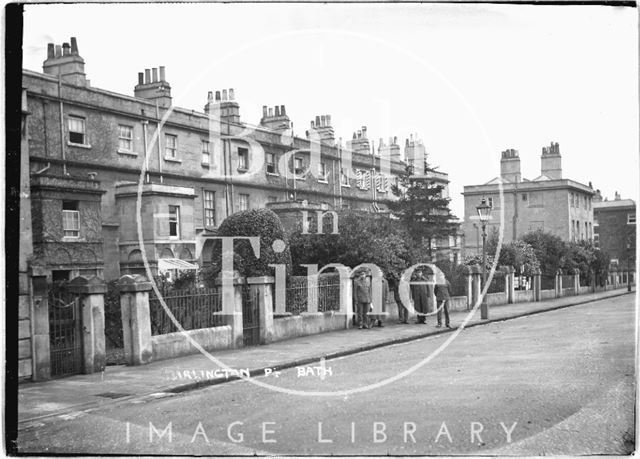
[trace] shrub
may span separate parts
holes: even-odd
[[[224,220],[218,230],[218,235],[226,237],[237,236],[260,237],[260,257],[256,258],[249,240],[236,241],[234,245],[234,268],[244,277],[273,275],[275,270],[267,265],[272,264],[286,264],[287,274],[291,273],[291,254],[283,226],[277,215],[269,209],[253,209],[233,214]],[[203,277],[208,283],[221,272],[221,263],[217,261],[203,271]],[[285,242],[285,250],[280,253],[273,251],[272,243],[279,239]],[[221,241],[214,241],[214,252],[221,253]]]

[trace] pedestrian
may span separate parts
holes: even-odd
[[[402,302],[400,297],[399,288],[399,280],[396,276],[392,276],[389,280],[389,286],[393,294],[395,303],[396,303],[398,309],[398,313],[399,323],[404,324],[408,324],[408,311]]]
[[[444,310],[445,323],[446,328],[451,328],[450,323],[449,311],[450,299],[450,283],[442,273],[438,273],[436,277],[437,278],[437,282],[435,286],[435,294],[438,305],[437,312],[437,323],[436,327],[442,327],[442,313]]]
[[[417,316],[416,323],[419,324],[426,324],[426,316],[428,312],[429,302],[429,291],[426,282],[427,280],[422,271],[418,271],[415,276],[415,282],[419,282],[421,284],[411,285],[411,294]]]
[[[370,329],[368,314],[371,302],[371,296],[365,271],[361,270],[356,276],[354,283],[354,295],[355,299],[358,323],[359,323],[359,329]]]
[[[372,319],[377,322],[377,327],[384,327],[382,320],[383,320],[386,315],[386,306],[388,299],[389,288],[389,284],[386,278],[382,276],[382,291],[381,306],[383,314],[372,315]]]

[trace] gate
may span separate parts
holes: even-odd
[[[49,320],[50,354],[51,376],[56,377],[81,373],[83,369],[82,344],[82,322],[80,312],[80,302],[78,296],[65,289],[65,283],[54,283],[49,290],[48,300]]]
[[[257,289],[253,289],[247,286],[243,286],[243,300],[242,304],[243,310],[243,336],[244,346],[260,345],[260,327],[259,304],[259,293]]]

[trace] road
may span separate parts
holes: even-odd
[[[242,380],[147,401],[116,406],[20,431],[18,441],[20,452],[53,452],[64,453],[252,455],[257,454],[373,455],[490,454],[625,454],[633,450],[635,297],[625,296],[465,330],[429,363],[396,381],[348,395],[294,395],[284,390],[332,392],[365,387],[403,373],[437,349],[450,335],[441,335],[324,362],[324,369],[286,370],[278,376],[260,377],[257,381],[278,386],[280,392]]]

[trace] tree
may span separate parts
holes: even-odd
[[[301,226],[290,235],[291,254],[294,265],[294,274],[306,274],[306,269],[299,265],[306,264],[317,264],[320,268],[331,263],[341,263],[352,268],[362,263],[375,263],[388,277],[397,276],[414,262],[417,252],[413,249],[411,239],[399,223],[384,215],[352,210],[343,210],[338,212],[339,222],[339,234],[303,234]]]
[[[543,275],[550,276],[555,276],[556,272],[562,267],[567,255],[567,249],[565,244],[561,238],[550,233],[545,232],[541,229],[539,229],[525,234],[521,239],[532,247]]]
[[[415,245],[421,245],[426,242],[428,255],[432,260],[432,241],[439,238],[451,236],[456,234],[458,226],[451,221],[455,218],[449,207],[450,199],[443,197],[444,186],[434,182],[427,177],[412,175],[413,170],[412,166],[408,166],[400,176],[398,182],[392,186],[392,193],[399,199],[388,204],[394,216],[398,218],[414,241]],[[426,175],[436,171],[425,163]]]
[[[503,245],[500,251],[499,260],[499,266],[511,266],[515,268],[516,272],[525,276],[532,276],[534,271],[540,267],[534,248],[529,244],[521,240],[516,240]]]

